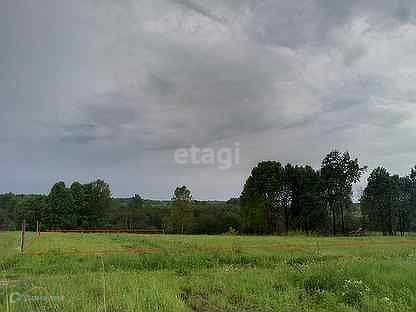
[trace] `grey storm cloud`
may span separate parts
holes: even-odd
[[[3,174],[0,183],[0,191],[31,192],[47,192],[49,186],[57,180],[87,180],[99,177],[108,179],[117,195],[140,193],[145,196],[167,198],[176,184],[188,184],[198,198],[225,198],[238,195],[251,167],[263,159],[300,162],[318,166],[322,156],[332,148],[348,149],[370,167],[381,164],[403,175],[414,163],[413,144],[415,140],[416,64],[414,43],[416,39],[416,4],[412,1],[363,1],[304,0],[295,2],[270,0],[197,0],[111,1],[80,0],[68,1],[44,0],[37,1],[5,0],[0,2],[0,164]],[[213,167],[181,167],[173,162],[175,148],[194,146],[218,148],[231,145],[241,143],[241,164],[224,173]]]

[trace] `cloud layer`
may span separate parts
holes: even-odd
[[[0,115],[1,172],[0,191],[29,192],[47,192],[50,184],[58,180],[105,178],[111,182],[116,196],[137,192],[149,197],[168,198],[176,185],[184,183],[192,188],[196,198],[225,198],[238,195],[251,167],[263,159],[300,162],[318,166],[321,158],[332,148],[347,149],[371,167],[379,164],[404,175],[414,163],[416,117],[414,112],[416,71],[416,4],[411,1],[360,1],[306,0],[295,2],[270,0],[254,1],[248,0],[208,1],[194,0],[112,1],[81,0],[67,1],[43,0],[37,3],[20,0],[5,0],[0,3]],[[173,161],[174,149],[193,145],[216,148],[232,146],[234,142],[241,142],[241,164],[221,173],[215,166],[180,166]]]

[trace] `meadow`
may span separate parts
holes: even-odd
[[[332,238],[293,236],[286,237],[230,236],[135,235],[129,234],[76,234],[44,233],[39,237],[29,233],[24,256],[18,253],[18,233],[0,233],[0,311],[13,312],[54,311],[94,311],[113,312],[136,311],[190,311],[207,312],[234,311],[238,312],[297,311],[346,311],[416,311],[416,238],[382,237]]]

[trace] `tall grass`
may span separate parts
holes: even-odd
[[[117,235],[48,234],[32,241],[25,255],[12,256],[13,263],[3,268],[2,277],[14,282],[9,285],[9,292],[23,294],[23,299],[35,295],[46,297],[44,301],[28,300],[10,304],[10,311],[100,311],[104,312],[123,311],[312,311],[416,311],[416,238],[341,238],[209,236]],[[6,311],[7,305],[5,290],[0,289],[0,311]]]

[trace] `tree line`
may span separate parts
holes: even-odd
[[[24,219],[28,225],[29,229],[33,229],[37,222],[41,223],[43,229],[58,227],[64,228],[77,227],[93,227],[101,225],[107,222],[108,212],[111,206],[111,193],[110,186],[102,180],[98,180],[93,182],[84,184],[74,181],[68,189],[64,182],[57,182],[51,189],[49,195],[15,195],[10,193],[0,196],[0,223],[5,223],[12,227],[17,228]]]
[[[241,198],[243,217],[242,231],[249,233],[263,234],[286,233],[290,231],[331,233],[335,235],[340,232],[345,233],[347,229],[346,219],[353,216],[353,204],[351,199],[353,183],[358,182],[366,167],[360,167],[358,159],[352,159],[348,152],[342,153],[334,150],[323,159],[321,170],[316,170],[309,166],[303,166],[288,164],[284,166],[276,161],[265,161],[258,164],[252,171],[244,187]]]
[[[194,201],[187,187],[178,187],[175,191],[172,200],[166,201],[144,200],[139,195],[135,195],[130,198],[112,198],[109,184],[102,180],[98,180],[84,185],[76,181],[67,187],[64,182],[58,182],[52,187],[48,195],[16,195],[11,193],[0,195],[0,225],[6,225],[9,230],[18,229],[25,219],[28,230],[35,230],[38,221],[42,230],[53,229],[100,228],[147,229],[162,229],[169,233],[220,234],[230,230],[239,231],[241,220],[239,203],[238,199],[233,199],[226,202],[218,201]]]
[[[372,230],[379,231],[386,235],[395,235],[399,232],[403,237],[406,232],[416,230],[416,167],[412,169],[409,175],[402,177],[398,175],[391,175],[384,167],[378,167],[372,171],[368,179],[368,184],[362,196],[361,205],[363,213],[365,217],[364,223]]]
[[[0,195],[0,225],[5,224],[11,229],[17,228],[24,219],[32,231],[39,220],[42,229],[65,228],[113,227],[131,229],[161,229],[170,233],[218,234],[227,232],[253,234],[286,234],[290,232],[316,233],[330,235],[345,234],[358,229],[381,232],[386,235],[394,235],[416,230],[416,167],[405,177],[390,174],[387,170],[381,167],[375,169],[370,173],[367,185],[358,204],[352,201],[352,186],[359,181],[368,168],[362,165],[347,152],[342,153],[334,150],[322,160],[321,167],[317,170],[309,166],[288,164],[284,165],[277,161],[262,161],[253,169],[244,186],[240,198],[234,198],[227,201],[197,201],[193,199],[189,187],[181,186],[176,188],[170,201],[143,200],[138,194],[128,198],[112,198],[110,185],[101,179],[84,185],[76,181],[67,187],[64,182],[57,182],[51,189],[48,195],[22,195],[8,194]]]
[[[242,232],[258,234],[286,234],[290,231],[338,235],[360,230],[381,232],[385,235],[394,235],[416,230],[416,166],[407,177],[391,176],[386,169],[379,167],[373,170],[369,176],[367,185],[358,204],[352,202],[352,188],[367,170],[367,166],[360,166],[358,159],[352,159],[348,152],[343,153],[333,150],[322,161],[320,170],[316,170],[309,166],[303,166],[288,164],[284,166],[276,161],[268,161],[260,162],[252,171],[245,184],[241,197],[242,225]]]

